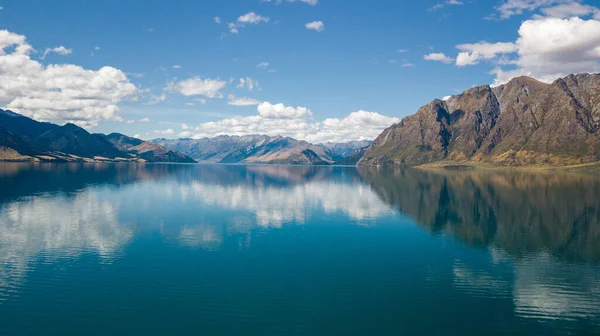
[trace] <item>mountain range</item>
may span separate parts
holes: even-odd
[[[119,161],[142,162],[172,162],[191,163],[196,161],[184,155],[156,144],[114,133],[107,136],[102,134],[92,134],[82,128],[70,123],[60,126],[51,123],[39,122],[8,110],[0,110],[0,161]]]
[[[586,164],[600,161],[600,74],[579,74],[568,76],[547,84],[528,77],[514,78],[506,84],[497,87],[483,86],[473,88],[461,94],[441,100],[437,99],[424,106],[415,114],[405,118],[387,129],[375,140],[359,161],[359,165],[419,165],[441,161],[484,163],[503,166],[517,166],[546,165],[557,166]]]
[[[156,139],[149,142],[116,133],[108,135],[90,133],[74,124],[58,125],[36,121],[10,111],[0,110],[0,161],[112,161],[246,163],[315,165],[341,164],[346,165],[391,165],[414,166],[436,163],[487,164],[499,166],[568,166],[600,162],[600,74],[580,74],[567,76],[548,84],[529,77],[517,77],[502,85],[494,87],[488,85],[471,88],[458,95],[434,100],[387,129],[373,141],[315,144],[287,137],[259,135],[235,136],[221,136],[199,139]]]
[[[331,143],[315,145],[308,142],[280,136],[272,137],[264,135],[232,136],[223,135],[213,138],[191,139],[154,139],[153,142],[189,156],[199,162],[224,163],[246,163],[279,164],[325,165],[337,163],[342,160],[347,160],[355,150],[367,147],[371,141],[359,141],[344,143]],[[356,164],[357,160],[353,160],[348,164]]]

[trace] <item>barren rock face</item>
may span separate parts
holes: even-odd
[[[383,132],[368,149],[359,164],[390,164],[415,165],[444,160],[487,162],[502,165],[531,165],[538,164],[561,165],[588,163],[600,160],[600,75],[580,74],[560,79],[551,84],[546,84],[527,77],[519,77],[502,86],[493,89],[488,86],[476,87],[445,101],[435,100],[421,108],[417,113],[404,119]]]

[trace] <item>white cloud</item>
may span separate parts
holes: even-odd
[[[47,55],[51,53],[55,53],[61,55],[68,55],[72,53],[72,49],[65,48],[64,46],[58,46],[60,47],[50,48],[46,48],[41,58],[42,60],[46,58]]]
[[[499,12],[499,19],[507,19],[513,16],[522,14],[529,11],[541,11],[544,15],[552,17],[563,18],[574,17],[572,16],[584,17],[594,15],[595,19],[600,19],[600,10],[596,7],[589,5],[582,4],[582,0],[504,0],[501,5],[497,6],[496,9]],[[489,18],[493,19],[498,17],[494,14],[488,17]]]
[[[238,17],[237,22],[239,23],[246,24],[244,23],[257,24],[263,22],[269,22],[270,19],[268,17],[264,17],[255,13],[256,12],[249,12],[249,13],[242,15]]]
[[[98,46],[96,46],[95,45],[94,50],[99,51],[101,48]]]
[[[251,24],[268,23],[271,19],[268,17],[264,17],[253,12],[250,12],[245,14],[238,17],[236,22],[228,23],[228,27],[230,31],[230,33],[235,34],[239,34],[239,28],[245,27],[246,24]]]
[[[299,107],[295,108],[286,106],[282,104],[276,104],[274,105],[268,102],[264,102],[259,104],[257,109],[260,116],[265,118],[272,119],[295,119],[307,117],[311,117],[312,115],[311,111],[304,107]]]
[[[408,49],[399,49],[398,52],[400,53],[404,53],[408,52]]]
[[[425,61],[426,60],[433,61],[437,61],[448,64],[454,62],[454,59],[448,56],[447,56],[443,53],[431,53],[424,56]]]
[[[141,122],[150,122],[150,119],[146,117],[138,120]]]
[[[236,96],[232,94],[228,96],[228,103],[229,105],[238,106],[249,106],[258,105],[262,102],[253,98],[245,97],[236,97]]]
[[[438,10],[443,8],[448,5],[464,5],[464,2],[457,0],[448,0],[442,3],[439,3],[430,8],[430,10]]]
[[[179,69],[183,67],[180,65],[173,65],[172,68],[175,69]]]
[[[268,62],[262,62],[256,65],[258,66],[255,67],[260,68],[266,68],[270,65],[269,64]]]
[[[600,9],[593,6],[588,5],[584,5],[580,3],[576,2],[571,3],[567,3],[561,4],[551,7],[541,9],[542,13],[547,16],[551,17],[564,18],[575,17],[573,16],[581,17],[585,17],[593,14],[595,19],[600,19]]]
[[[258,114],[251,116],[239,116],[212,122],[202,123],[195,128],[193,138],[212,137],[222,135],[239,135],[264,134],[272,136],[287,136],[316,143],[320,143],[329,141],[338,142],[357,140],[374,139],[386,128],[401,120],[372,112],[360,111],[354,112],[343,118],[330,118],[320,122],[312,120],[312,112],[306,107],[291,107],[280,104],[272,104],[268,102],[262,102],[257,107]]]
[[[154,130],[153,132],[154,134],[165,135],[174,135],[175,133],[175,131],[173,129],[169,128],[170,129],[158,130]]]
[[[403,67],[412,67],[416,66],[414,64],[409,62],[406,62],[401,65]]]
[[[208,98],[222,98],[223,94],[219,91],[227,86],[227,82],[217,79],[203,79],[199,77],[194,77],[189,79],[183,80],[178,82],[174,80],[168,83],[166,90],[179,92],[181,94],[187,96],[204,96]]]
[[[260,86],[259,82],[248,77],[244,78],[240,78],[239,80],[239,84],[235,87],[238,88],[245,88],[250,92],[254,90],[256,88],[260,90]]]
[[[565,19],[546,17],[537,17],[522,23],[518,31],[519,37],[516,42],[496,43],[489,43],[483,42],[472,44],[464,44],[456,47],[462,51],[457,57],[456,65],[461,66],[475,64],[481,60],[491,60],[495,65],[495,69],[490,72],[496,76],[495,85],[502,84],[517,76],[529,76],[545,82],[551,82],[572,73],[593,72],[600,72],[600,21],[591,19],[585,20],[576,17]],[[506,58],[510,56],[514,59]]]
[[[480,43],[468,44],[462,44],[455,47],[461,51],[456,59],[456,65],[459,66],[473,65],[478,63],[482,59],[488,60],[493,59],[500,55],[513,53],[517,51],[517,45],[514,43],[496,43],[478,42]]]
[[[214,22],[218,24],[221,24],[222,22],[221,18],[217,16],[218,17],[214,17]]]
[[[76,65],[68,64],[56,64],[44,65],[30,58],[33,47],[27,43],[25,36],[12,33],[6,30],[0,30],[0,103],[9,109],[41,121],[62,122],[71,122],[84,127],[96,126],[99,121],[106,120],[124,120],[116,114],[119,110],[117,104],[123,100],[136,97],[139,92],[122,71],[111,67],[103,67],[98,70],[88,70]],[[15,47],[8,52],[7,47]]]
[[[320,32],[324,31],[325,27],[324,23],[321,21],[315,21],[308,23],[305,25],[306,29],[315,31]]]

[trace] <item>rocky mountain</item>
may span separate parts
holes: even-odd
[[[355,150],[345,157],[342,158],[336,161],[335,164],[340,165],[357,165],[357,163],[361,160],[365,153],[368,147],[364,147]]]
[[[349,157],[357,150],[365,148],[369,146],[373,142],[369,140],[363,140],[361,141],[354,141],[339,143],[328,142],[323,144],[322,145],[338,160]]]
[[[11,111],[0,110],[0,161],[124,161],[157,162],[195,162],[188,157],[152,143],[120,135],[112,134],[108,136],[101,134],[93,134],[73,124],[68,124],[61,126],[49,123],[39,122]],[[118,137],[128,139],[129,143],[136,142],[135,146],[116,145],[112,142]]]
[[[331,164],[335,161],[332,154],[323,146],[311,144],[307,142],[281,136],[271,137],[264,135],[252,135],[248,136],[219,136],[214,138],[192,139],[155,139],[153,142],[171,149],[185,154],[199,162],[228,163],[253,163],[276,164],[306,164],[310,165],[323,164]]]
[[[154,143],[142,140],[117,133],[112,133],[104,137],[118,149],[134,155],[148,162],[168,162],[189,163],[193,163],[196,161],[185,155]]]
[[[484,86],[473,88],[446,100],[435,100],[422,107],[418,112],[385,130],[366,151],[359,164],[366,165],[417,165],[445,160],[476,162],[514,166],[537,165],[574,165],[600,161],[600,74],[571,75],[548,84],[526,77],[518,77],[499,87]]]

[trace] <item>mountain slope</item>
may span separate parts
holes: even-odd
[[[152,143],[145,142],[141,140],[123,136],[118,146],[109,141],[108,136],[100,134],[91,134],[84,129],[72,124],[60,126],[49,123],[39,122],[11,111],[0,110],[0,161],[91,161],[96,160],[164,162],[195,162],[188,157]]]
[[[356,150],[368,147],[372,142],[368,140],[364,140],[360,141],[352,141],[341,143],[336,143],[328,142],[321,145],[328,149],[335,159],[340,160],[347,157],[351,156]]]
[[[493,89],[488,86],[477,87],[444,101],[436,100],[422,107],[418,112],[385,130],[367,150],[359,164],[368,165],[394,164],[407,165],[417,165],[443,160],[483,162],[501,165],[521,166],[528,165],[563,165],[587,163],[600,160],[600,75],[581,74],[568,76],[551,84],[546,84],[527,77],[519,77],[502,86]]]
[[[271,137],[263,135],[252,135],[248,136],[219,136],[214,138],[192,139],[155,139],[153,142],[184,154],[200,162],[227,163],[256,163],[279,164],[330,164],[334,162],[331,155],[324,147],[311,144],[307,142],[285,137]]]
[[[101,135],[91,134],[84,129],[72,124],[66,124],[66,125],[53,129],[39,136],[36,140],[39,143],[43,143],[48,148],[54,151],[71,154],[76,156],[89,158],[100,157],[113,159],[118,157],[121,158],[130,158],[131,156],[127,153],[118,149]]]
[[[361,160],[365,153],[367,149],[367,147],[363,147],[365,148],[360,148],[355,150],[347,156],[342,158],[335,162],[335,164],[340,165],[355,165]]]
[[[117,133],[112,133],[104,137],[117,148],[122,151],[132,154],[148,162],[167,162],[190,163],[196,162],[191,158],[178,152],[176,152],[165,147],[157,144],[130,137]]]
[[[58,125],[44,122],[39,122],[8,110],[4,110],[0,109],[0,126],[7,131],[17,135],[27,141],[33,140],[42,134],[59,127]]]

